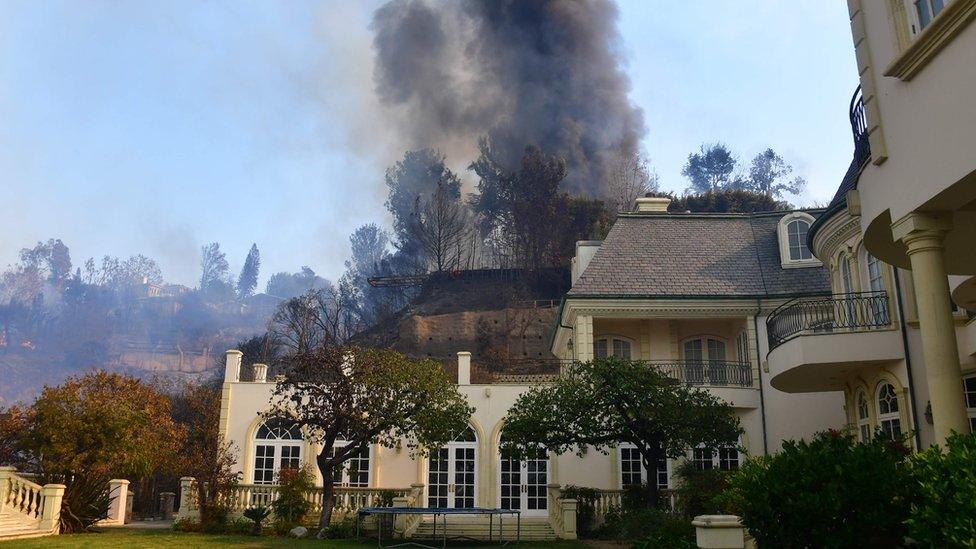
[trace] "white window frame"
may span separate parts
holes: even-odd
[[[963,388],[967,414],[972,432],[976,432],[976,375],[968,375],[963,378]]]
[[[625,450],[629,453],[630,451],[637,452],[637,446],[631,443],[620,443],[618,446],[618,473],[617,477],[619,489],[623,489],[634,483],[624,484],[624,466],[623,468]],[[670,489],[671,483],[673,477],[672,473],[673,465],[671,458],[665,458],[665,469],[662,471],[659,467],[655,471],[655,478],[659,490],[663,490]],[[637,462],[640,484],[647,484],[648,480],[648,473],[638,452]],[[660,475],[663,471],[665,475],[665,483],[662,484]],[[631,459],[628,461],[635,461]]]
[[[298,464],[300,468],[304,463],[304,437],[294,438],[283,438],[279,437],[271,438],[259,438],[260,430],[270,422],[288,421],[287,419],[269,418],[264,421],[257,427],[252,445],[251,463],[252,467],[251,481],[255,484],[276,484],[282,465],[284,448],[288,447],[290,452],[298,448]],[[259,447],[271,448],[275,454],[271,457],[272,468],[271,466],[272,477],[270,481],[263,479],[257,479],[258,470],[257,463],[259,456]],[[260,471],[267,471],[267,467],[261,467]],[[289,459],[294,459],[294,456],[289,456]],[[285,430],[290,432],[291,428]]]
[[[461,497],[471,497],[473,501],[472,507],[478,507],[478,501],[480,477],[479,471],[481,458],[479,448],[480,441],[477,430],[469,424],[465,429],[459,433],[453,440],[444,446],[431,452],[426,458],[428,481],[425,488],[424,500],[430,507],[430,489],[432,485],[429,479],[430,471],[430,461],[433,457],[433,452],[447,450],[447,469],[443,472],[447,474],[446,508],[457,508],[458,497],[456,490],[457,461],[455,450],[460,449],[473,449],[473,491],[471,495]],[[461,438],[470,432],[474,440],[465,440]]]
[[[333,481],[333,485],[339,487],[355,487],[366,488],[372,486],[372,479],[373,458],[372,445],[368,444],[363,448],[365,455],[353,456],[347,459],[342,465],[339,476],[339,482]],[[365,483],[351,481],[350,472],[353,462],[361,464],[364,459],[366,462],[366,479]],[[333,445],[333,455],[338,450],[348,446],[349,442],[345,440],[337,440]],[[363,470],[357,469],[358,473]]]
[[[811,255],[810,259],[793,259],[790,252],[789,229],[790,224],[796,221],[802,221],[806,223],[808,232],[814,221],[813,215],[803,212],[791,212],[780,219],[777,229],[779,244],[781,263],[781,268],[804,268],[821,266],[822,262],[807,248]],[[807,247],[806,242],[802,242],[803,247]]]
[[[870,440],[872,433],[870,413],[871,408],[865,391],[862,388],[856,391],[854,398],[854,412],[855,420],[858,430],[858,434],[860,442],[866,442]]]
[[[935,10],[937,0],[904,0],[905,9],[908,20],[909,32],[913,39],[919,35],[922,31],[932,23],[952,0],[941,0],[942,7],[937,14]],[[930,16],[928,23],[923,24],[919,16],[917,4],[922,4],[928,9]]]
[[[617,341],[627,344],[629,347],[630,357],[624,360],[635,360],[635,342],[631,339],[626,337],[614,335],[604,335],[594,339],[593,357],[596,359],[598,358],[615,357],[616,353],[614,349],[614,342]],[[606,357],[599,357],[597,353],[597,343],[606,341]]]
[[[878,386],[875,392],[875,401],[879,428],[890,438],[894,439],[892,427],[897,426],[898,431],[897,436],[903,435],[904,433],[901,423],[901,414],[902,404],[899,399],[898,392],[894,384],[889,381],[882,381]],[[882,412],[882,393],[887,387],[891,387],[891,395],[896,410],[892,411],[889,407],[889,412]]]
[[[741,466],[743,459],[742,453],[739,450],[739,442],[735,445],[724,446],[717,448],[706,448],[702,443],[692,449],[690,460],[697,470],[717,469],[726,471],[737,470]],[[735,468],[721,466],[723,461],[721,455],[723,451],[734,451],[735,457]],[[707,450],[710,454],[709,458],[697,455]],[[710,466],[705,467],[706,463]]]
[[[751,358],[749,355],[750,350],[748,330],[742,329],[736,339],[736,355],[737,361],[744,363],[751,363]]]

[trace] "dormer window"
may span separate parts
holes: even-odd
[[[810,227],[814,218],[805,212],[794,212],[783,217],[779,222],[778,233],[781,256],[781,265],[785,268],[817,266],[821,265],[820,261],[814,256],[807,245],[807,238]]]

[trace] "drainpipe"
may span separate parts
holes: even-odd
[[[909,395],[911,403],[912,413],[912,422],[914,429],[914,436],[916,448],[922,450],[920,439],[920,435],[918,419],[918,411],[914,387],[912,367],[907,332],[907,327],[903,307],[900,279],[897,267],[893,268],[894,276],[896,298],[899,314],[903,347],[904,351],[908,383]]]
[[[754,326],[756,350],[757,358],[759,362],[757,371],[760,391],[760,405],[763,440],[763,449],[764,455],[769,455],[767,436],[767,427],[764,398],[764,393],[762,379],[762,368],[760,348],[760,343],[758,325],[758,317],[762,310],[761,299],[757,297],[757,310],[754,316]]]

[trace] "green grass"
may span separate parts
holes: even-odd
[[[297,548],[342,549],[367,549],[376,548],[375,540],[361,543],[343,540],[287,539],[289,538],[239,536],[235,535],[214,535],[176,532],[172,530],[143,530],[115,528],[93,533],[69,535],[0,542],[0,548],[48,548],[135,549],[147,549],[161,547],[178,547],[182,549],[201,549],[221,547],[254,548],[276,548],[280,547]],[[561,542],[523,542],[516,546],[520,549],[577,549],[583,546],[575,542],[559,541]],[[466,547],[477,547],[481,549],[488,549],[499,546],[495,544],[459,545],[448,543],[450,549],[460,549]]]

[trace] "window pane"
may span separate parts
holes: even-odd
[[[602,339],[594,341],[594,350],[595,358],[600,359],[606,358],[608,355],[607,343],[607,339]]]
[[[613,356],[623,359],[627,360],[631,360],[631,346],[630,342],[617,339],[613,339]]]
[[[684,342],[684,358],[687,360],[700,360],[703,358],[702,351],[702,343],[700,339],[695,339]]]
[[[714,339],[708,339],[708,359],[715,361],[724,361],[726,358],[726,344],[722,341]]]
[[[812,255],[806,245],[807,234],[809,229],[809,225],[806,221],[800,220],[793,220],[787,226],[787,231],[789,251],[789,256],[792,261],[812,259]]]

